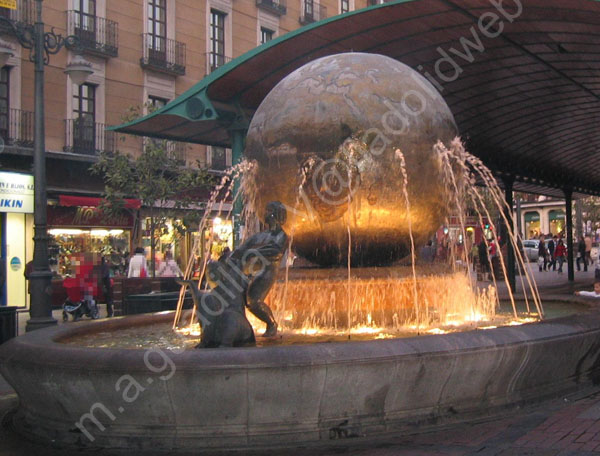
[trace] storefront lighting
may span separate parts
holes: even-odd
[[[67,235],[79,235],[84,233],[84,231],[79,229],[65,229],[59,228],[61,229],[53,229],[49,230],[49,233],[54,236]]]
[[[222,223],[222,219],[219,217],[215,217],[213,220],[213,226],[221,225]]]

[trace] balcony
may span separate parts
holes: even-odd
[[[258,7],[263,9],[278,16],[285,15],[287,10],[286,0],[256,0],[256,4]]]
[[[3,142],[3,146],[7,147],[28,148],[33,148],[34,142],[34,116],[33,112],[24,111],[16,109],[9,109],[8,116],[0,112],[0,136]]]
[[[141,60],[141,66],[144,68],[172,75],[184,75],[186,68],[186,48],[185,43],[148,34],[143,34],[143,50],[144,54]]]
[[[308,24],[325,19],[327,16],[327,10],[325,6],[319,4],[312,0],[303,0],[302,4],[301,15],[299,20],[302,25]]]
[[[205,53],[206,69],[206,75],[210,74],[218,68],[224,65],[233,59],[224,55],[212,52]]]
[[[187,144],[182,142],[166,140],[156,139],[148,137],[143,137],[143,145],[144,149],[152,146],[158,148],[164,148],[166,150],[167,156],[175,160],[179,166],[186,166],[187,162]]]
[[[32,0],[21,0],[17,2],[17,9],[14,10],[6,8],[0,7],[0,16],[9,20],[14,24],[18,26],[30,25],[30,26],[34,24],[36,19],[35,11],[35,2]],[[12,33],[11,29],[5,26],[0,26],[0,33]]]
[[[169,156],[177,162],[179,166],[186,166],[187,162],[187,148],[186,143],[174,141],[167,141],[167,151]]]
[[[84,52],[101,57],[114,57],[118,56],[118,23],[104,18],[84,15],[77,11],[68,11],[68,26],[69,34],[77,36],[79,39]]]
[[[106,125],[89,121],[85,118],[65,120],[66,129],[66,135],[64,151],[78,154],[96,156],[103,152],[115,152],[115,136],[114,132],[106,131]]]

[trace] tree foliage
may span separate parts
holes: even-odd
[[[171,152],[173,148],[168,141],[145,138],[142,153],[136,157],[118,151],[101,153],[97,162],[92,165],[91,172],[101,176],[105,185],[105,197],[100,207],[105,214],[112,215],[125,209],[125,198],[135,198],[140,200],[145,212],[149,215],[150,222],[152,270],[154,274],[154,252],[157,239],[165,232],[167,220],[181,215],[180,209],[185,209],[195,202],[194,191],[213,183],[207,172],[201,169],[184,167]],[[180,234],[191,228],[199,216],[193,213],[183,217],[178,217],[179,222],[174,226]],[[139,110],[131,108],[125,120],[139,116]]]

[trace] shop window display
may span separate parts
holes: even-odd
[[[97,254],[97,257],[104,256],[109,260],[112,274],[116,276],[125,274],[126,261],[129,255],[130,235],[129,230],[77,229],[50,229],[49,233],[51,237],[50,246],[50,263],[55,264],[54,269],[61,277],[72,277],[75,273],[75,260],[80,254],[85,253]]]

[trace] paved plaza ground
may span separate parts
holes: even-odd
[[[544,403],[508,411],[502,416],[471,423],[455,425],[410,435],[405,435],[365,441],[354,441],[325,449],[305,448],[280,450],[276,449],[252,453],[242,452],[237,454],[272,455],[336,455],[377,456],[400,455],[421,456],[432,455],[525,456],[572,456],[600,455],[600,386],[570,396],[558,398]],[[40,446],[29,442],[14,433],[4,419],[4,424],[0,428],[0,456],[40,455],[47,456],[95,455],[99,456],[145,454],[133,451],[117,452],[97,450],[79,451],[67,451]],[[591,289],[594,276],[593,267],[586,273],[576,273],[575,284],[568,283],[566,270],[562,275],[551,271],[539,273],[535,267],[534,275],[543,296],[571,296],[574,290]],[[12,389],[0,375],[0,417],[4,416],[17,404],[17,398]],[[20,331],[23,331],[27,315],[20,315]],[[101,308],[101,316],[106,314]],[[600,311],[600,298],[598,304]]]

